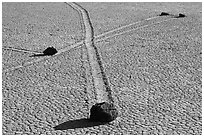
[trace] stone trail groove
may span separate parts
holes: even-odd
[[[108,37],[113,35],[118,34],[125,31],[129,30],[133,30],[142,28],[142,27],[147,25],[154,24],[154,22],[156,22],[161,21],[161,17],[157,16],[155,16],[150,18],[142,20],[141,20],[137,22],[132,23],[127,25],[122,26],[106,32],[98,35],[94,37],[97,38],[103,39],[104,37]],[[168,17],[162,17],[166,19]]]
[[[36,51],[32,51],[24,49],[17,48],[11,47],[1,47],[5,50],[10,50],[19,52],[32,53],[39,54],[43,54],[41,53]]]
[[[111,30],[103,33],[96,36],[94,37],[97,38],[102,37],[109,34],[113,32],[119,31],[123,29],[128,29],[126,28],[131,27],[140,23],[144,23],[142,22],[145,21],[151,20],[157,18],[159,18],[159,16],[155,16],[144,20],[139,20],[141,21],[131,23],[117,28]]]
[[[100,56],[96,47],[93,40],[94,38],[94,33],[91,21],[90,20],[88,12],[82,7],[79,5],[75,3],[67,3],[75,9],[80,12],[81,16],[82,16],[85,29],[85,41],[86,51],[88,55],[88,58],[91,70],[93,81],[97,99],[97,102],[102,102],[104,101],[109,102],[113,102],[113,99],[111,95],[111,88],[110,88],[108,80],[105,74],[102,62]]]
[[[3,70],[1,71],[3,72],[7,72],[11,71],[24,67],[31,65],[38,62],[46,60],[50,58],[51,58],[52,56],[46,56],[42,57],[44,58],[39,58],[33,61],[27,62],[17,66],[13,67]],[[53,55],[53,58],[55,56],[57,56],[64,52],[69,51],[75,48],[80,47],[78,46],[83,44],[83,41],[80,42],[76,43],[68,46],[60,50],[58,50],[58,52],[54,55]],[[42,54],[41,52],[40,54]]]
[[[124,31],[118,30],[115,32],[115,31],[109,34],[109,33],[106,35],[101,34],[100,38],[99,36],[96,36],[95,38],[95,42],[98,42],[103,41],[110,38],[118,36],[123,34],[128,33],[132,31],[133,31],[147,27],[151,25],[155,25],[163,22],[165,22],[173,19],[172,18],[168,19],[160,21],[150,24],[143,25],[145,24],[141,25],[136,26],[138,27],[132,26],[131,26],[129,30],[129,28],[121,29]],[[145,39],[144,37],[143,39]]]
[[[155,19],[162,18],[167,18],[165,17],[155,16],[157,17],[153,17],[146,19],[145,20],[136,22],[126,25],[120,27],[106,32],[98,35],[96,36],[94,36],[94,42],[100,42],[110,38],[118,36],[129,32],[137,30],[143,28],[153,25],[157,24],[174,19],[176,18],[168,18],[164,20],[150,24],[147,24],[147,22],[150,22]],[[31,65],[38,62],[43,61],[50,58],[51,56],[50,57],[46,57],[40,58],[30,62],[24,63],[24,64],[13,67],[3,70],[2,71],[2,72],[6,72],[11,71],[24,67]],[[59,52],[54,55],[52,56],[57,56],[61,54],[62,53],[72,50],[81,46],[84,42],[84,40],[81,41],[76,43],[75,43],[71,45],[66,46],[66,47],[59,50],[57,51]],[[19,50],[14,48],[9,48],[5,50],[15,50],[19,51],[26,52],[23,48],[23,50]],[[38,52],[34,52],[30,51],[30,53],[40,53]],[[137,23],[143,23],[143,21],[146,25],[143,24],[143,25]],[[141,38],[144,39],[146,38]],[[153,40],[152,38],[151,40]],[[136,25],[138,26],[135,26]]]

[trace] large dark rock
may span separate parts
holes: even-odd
[[[43,51],[44,55],[53,55],[57,53],[57,50],[53,47],[49,47]]]
[[[170,14],[166,12],[162,12],[159,16],[166,16],[170,15]]]
[[[100,122],[110,122],[116,119],[118,115],[118,112],[113,103],[101,102],[103,103],[97,103],[94,105],[92,107],[90,111],[91,115],[90,113],[90,119],[91,121]]]

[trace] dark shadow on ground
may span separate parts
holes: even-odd
[[[48,56],[43,53],[41,54],[35,54],[28,57],[32,57],[43,56]]]
[[[83,119],[71,120],[58,125],[53,128],[56,130],[65,130],[69,129],[82,128],[97,126],[107,124],[107,122],[93,122],[88,119],[84,118]]]

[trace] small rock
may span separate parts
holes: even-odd
[[[169,15],[169,13],[163,12],[158,16],[165,16]]]
[[[53,47],[48,47],[47,49],[43,51],[44,55],[53,55],[57,53],[57,50]]]
[[[179,19],[181,17],[186,17],[186,15],[179,13],[179,17],[178,15]]]
[[[97,103],[94,105],[92,107],[90,111],[91,115],[90,113],[90,119],[91,121],[100,122],[110,122],[116,119],[118,115],[118,112],[113,103],[101,102],[103,103]]]

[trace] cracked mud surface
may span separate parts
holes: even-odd
[[[147,135],[151,134],[186,135],[193,134],[198,135],[202,134],[202,91],[201,87],[202,75],[201,67],[202,53],[201,45],[202,33],[201,28],[202,24],[201,17],[201,3],[139,3],[77,3],[78,7],[78,11],[72,7],[72,3],[3,3],[2,10],[2,38],[3,42],[2,57],[2,134],[6,135],[33,134],[69,135],[72,134],[101,134],[105,135],[114,134],[126,134],[139,135],[143,134]],[[98,84],[103,84],[106,79],[112,91],[111,94],[114,103],[119,111],[119,117],[114,121],[108,124],[102,123],[88,122],[90,107],[97,102],[108,99],[104,94],[99,98],[96,87],[99,86],[99,90],[103,92],[103,85],[98,85],[95,76],[102,81]],[[48,46],[53,46],[57,48],[58,54],[48,57],[30,57],[35,52],[40,52]],[[180,12],[187,14],[186,18],[177,19],[170,17],[158,17],[157,15],[164,10],[173,14]]]

